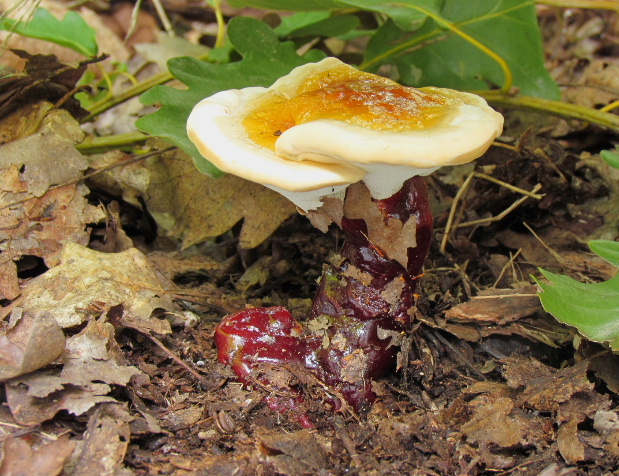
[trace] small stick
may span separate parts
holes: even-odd
[[[453,229],[462,227],[488,223],[502,219],[508,214],[529,198],[541,199],[544,196],[536,193],[542,188],[541,184],[537,184],[530,192],[482,173],[476,172],[471,172],[454,198],[447,221],[443,237],[441,241],[440,248],[441,253],[445,253],[446,247],[451,233]],[[515,202],[509,207],[495,217],[491,217],[487,218],[454,225],[454,220],[459,203],[468,191],[474,177],[479,177],[500,185],[524,196]]]
[[[500,273],[492,287],[492,288],[496,288],[498,284],[503,277],[506,272],[508,267],[512,266],[513,268],[513,264],[516,258],[521,254],[522,250],[522,248],[520,248],[516,253],[512,255],[511,251],[510,254],[510,258],[509,260],[502,269]]]
[[[175,149],[175,145],[167,148],[136,156],[128,160],[112,164],[80,177],[65,183],[50,186],[45,193],[60,188],[76,184],[99,174],[117,167],[133,164],[142,160],[169,152]],[[22,204],[34,199],[38,199],[43,197],[31,196],[0,207],[0,211],[17,205]]]
[[[457,228],[465,227],[482,224],[490,223],[495,221],[499,221],[529,198],[529,196],[524,196],[517,200],[511,205],[499,214],[495,216],[467,222],[457,224],[452,227]],[[532,191],[533,192],[537,191],[541,188],[541,184],[537,184]]]
[[[149,333],[148,332],[140,331],[147,336],[159,347],[173,360],[180,365],[199,381],[200,383],[204,384],[206,379],[202,376],[174,353],[170,350],[158,339]]]

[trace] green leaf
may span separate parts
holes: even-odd
[[[609,151],[602,151],[601,153],[601,157],[612,167],[616,169],[619,169],[619,153],[617,153]]]
[[[289,36],[297,30],[313,25],[330,17],[331,13],[328,11],[309,11],[307,12],[300,12],[288,16],[284,16],[281,18],[281,22],[274,30],[275,32],[280,38]]]
[[[60,21],[48,11],[42,8],[37,8],[31,20],[24,22],[6,18],[0,19],[0,30],[11,31],[27,37],[45,40],[71,49],[86,56],[93,57],[98,54],[98,45],[96,41],[96,32],[77,12],[69,11]]]
[[[559,99],[558,87],[545,68],[541,37],[537,20],[534,0],[478,0],[463,2],[459,0],[446,0],[439,10],[440,2],[405,0],[388,5],[370,0],[341,0],[346,4],[385,13],[393,20],[382,26],[369,43],[362,69],[373,71],[385,63],[397,65],[401,81],[411,86],[423,86],[432,85],[464,90],[477,90],[510,85],[508,75],[513,76],[513,84],[525,95],[550,99]]]
[[[322,20],[296,29],[290,32],[288,36],[296,38],[305,37],[337,37],[346,34],[359,26],[360,21],[356,16],[350,15],[335,15]]]
[[[166,86],[157,86],[146,92],[141,98],[142,103],[152,105],[158,104],[162,107],[154,113],[139,119],[136,124],[139,129],[152,135],[163,137],[189,154],[200,171],[216,176],[221,175],[220,171],[204,158],[189,139],[186,132],[186,121],[193,107],[202,99],[223,90],[242,88],[252,86],[268,86],[298,66],[323,59],[325,55],[320,51],[312,50],[302,57],[296,53],[294,44],[290,42],[279,42],[274,32],[263,22],[250,18],[238,17],[232,19],[228,26],[229,41],[243,58],[241,61],[225,64],[212,64],[189,57],[174,58],[168,61],[168,68],[175,77],[187,85],[187,89],[181,90]]]
[[[229,0],[228,3],[232,6],[238,8],[249,7],[258,8],[266,10],[295,11],[307,11],[328,10],[337,9],[337,0]]]
[[[613,350],[619,350],[619,274],[605,282],[589,284],[579,282],[566,276],[559,275],[540,269],[541,273],[552,283],[550,284],[537,281],[543,292],[539,294],[544,309],[560,321],[577,328],[581,333],[592,341],[601,342],[609,342]],[[604,240],[594,240],[589,243],[590,248],[598,255],[619,268],[619,242]]]
[[[384,0],[339,0],[338,4],[355,7],[387,15],[392,19],[399,28],[408,31],[412,31],[419,28],[429,15],[440,16],[440,11],[446,0],[402,0],[398,2],[392,2]],[[473,1],[460,2],[468,6],[476,2]]]

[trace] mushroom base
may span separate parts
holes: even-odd
[[[395,369],[401,342],[411,328],[416,285],[429,249],[433,225],[425,177],[413,177],[405,182],[401,190],[387,199],[373,200],[363,183],[350,186],[344,202],[325,203],[325,210],[310,218],[316,223],[335,222],[343,229],[345,241],[341,251],[324,270],[319,289],[314,299],[311,320],[301,325],[282,307],[248,309],[226,316],[215,331],[219,360],[230,365],[243,383],[263,386],[279,393],[288,392],[286,397],[293,405],[282,405],[289,410],[302,395],[300,382],[305,379],[275,377],[272,366],[287,367],[292,373],[308,371],[321,382],[337,409],[342,400],[357,411],[369,410],[376,397],[372,389],[372,381]],[[279,407],[283,401],[281,397],[272,407]]]

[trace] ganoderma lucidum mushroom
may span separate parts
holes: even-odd
[[[375,398],[371,382],[395,366],[401,336],[410,330],[416,284],[429,249],[433,224],[425,176],[442,166],[469,162],[483,154],[502,130],[503,118],[476,95],[445,89],[404,87],[392,80],[359,71],[333,58],[300,66],[268,88],[257,87],[223,91],[201,101],[192,111],[187,124],[188,134],[202,155],[223,171],[263,184],[287,197],[323,232],[333,221],[344,231],[344,245],[324,271],[312,309],[312,320],[301,326],[284,307],[247,309],[225,317],[215,331],[219,360],[231,366],[242,382],[278,386],[259,372],[269,365],[298,365],[308,370],[323,383],[335,403],[344,401],[357,410],[369,409]],[[274,407],[284,401],[272,400]]]

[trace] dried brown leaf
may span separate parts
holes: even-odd
[[[75,476],[88,476],[92,475],[111,476],[119,474],[119,470],[124,470],[123,462],[130,440],[129,422],[133,419],[124,406],[117,404],[107,404],[99,407],[89,419],[83,443],[80,447],[75,468],[72,473]]]
[[[239,241],[241,248],[252,248],[259,245],[275,231],[281,223],[296,211],[294,205],[285,198],[261,185],[246,181],[233,175],[227,175],[219,179],[214,179],[198,172],[190,158],[180,151],[175,151],[165,155],[149,159],[142,164],[114,169],[102,179],[107,187],[118,187],[130,190],[123,193],[125,198],[141,196],[149,211],[163,232],[171,237],[180,239],[184,248],[221,235],[243,220]],[[106,164],[112,159],[102,156],[96,168]]]
[[[0,332],[0,381],[19,376],[43,367],[51,363],[63,353],[65,346],[65,339],[63,331],[49,312],[44,311],[36,315],[29,313],[22,313],[14,325],[4,333]],[[16,309],[13,313],[12,320],[17,316],[18,312]]]
[[[557,435],[557,442],[559,451],[568,464],[574,464],[585,459],[585,445],[579,440],[578,433],[578,420],[570,420],[559,428]]]
[[[160,308],[172,311],[176,309],[170,296],[162,288],[153,269],[146,256],[135,248],[114,254],[101,253],[70,242],[65,245],[60,256],[61,263],[30,282],[23,294],[22,307],[33,312],[47,310],[51,312],[63,328],[81,324],[88,316],[88,310],[92,303],[103,303],[109,306],[123,304],[128,312],[140,319],[143,326],[147,327],[147,321],[156,319],[150,316],[154,309]],[[163,333],[170,331],[163,320],[157,320],[151,324]]]
[[[575,393],[588,392],[593,389],[593,385],[587,378],[588,362],[583,362],[571,367],[557,370],[547,366],[533,358],[511,357],[506,359],[503,373],[508,383],[512,388],[521,389],[518,401],[518,406],[524,406],[541,411],[558,411],[561,405],[569,401]]]
[[[53,417],[59,410],[66,410],[75,415],[81,415],[98,403],[116,401],[108,395],[112,385],[125,386],[133,376],[140,373],[137,368],[125,365],[119,360],[120,352],[115,351],[114,329],[111,324],[92,320],[83,331],[68,340],[64,365],[60,373],[49,371],[38,371],[8,381],[6,386],[7,400],[13,416],[20,424],[36,424]]]
[[[480,443],[487,444],[493,444],[503,447],[510,447],[525,443],[528,430],[531,424],[531,420],[519,416],[513,415],[514,403],[511,398],[499,397],[489,394],[477,396],[469,405],[473,412],[472,417],[461,427],[461,431],[470,438]]]
[[[19,293],[16,262],[24,255],[41,256],[49,267],[56,265],[63,241],[73,241],[84,244],[88,243],[90,232],[87,225],[102,220],[105,216],[102,210],[89,204],[85,197],[89,190],[85,186],[74,184],[54,189],[50,187],[78,180],[88,164],[75,148],[74,143],[82,139],[83,134],[79,126],[66,111],[52,110],[41,120],[42,107],[30,111],[30,115],[21,119],[25,122],[37,122],[37,132],[0,146],[0,247],[1,257],[0,290],[5,298],[14,299]],[[24,134],[33,132],[27,128],[22,128]]]
[[[4,441],[3,448],[4,457],[0,465],[0,476],[27,476],[40,475],[53,476],[61,474],[76,446],[74,441],[69,440],[68,436],[63,436],[56,440],[35,446],[32,442],[24,438],[19,438],[9,437]]]
[[[292,433],[264,433],[258,436],[259,441],[268,461],[275,467],[278,472],[292,476],[307,474],[316,474],[326,467],[327,461],[327,453],[310,430],[302,430]]]

